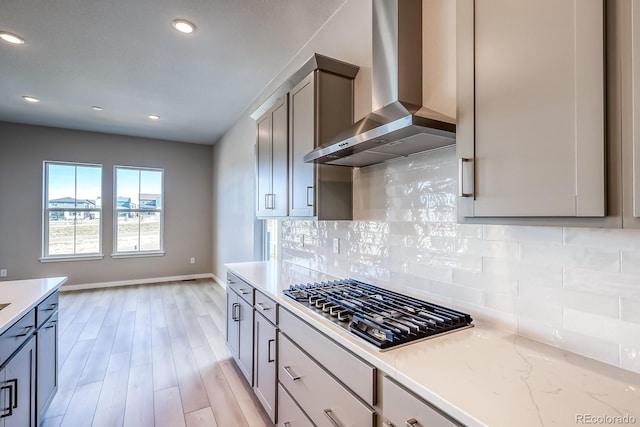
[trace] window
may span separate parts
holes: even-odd
[[[43,255],[42,260],[101,256],[101,187],[102,165],[63,163],[46,161],[44,165],[43,242]]]
[[[115,166],[114,224],[115,246],[114,256],[124,255],[163,254],[163,169],[138,168]]]

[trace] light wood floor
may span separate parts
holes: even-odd
[[[46,415],[44,427],[94,426],[133,427],[271,426],[252,391],[231,359],[225,344],[225,291],[211,279],[64,293],[60,296],[59,331],[59,390]]]

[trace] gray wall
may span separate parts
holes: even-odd
[[[247,109],[238,121],[214,147],[213,166],[214,199],[216,203],[213,214],[213,238],[214,246],[213,273],[222,280],[225,276],[224,263],[256,260],[261,258],[260,236],[261,230],[261,222],[255,220],[255,189],[254,164],[255,122],[248,116],[316,52],[322,54],[355,64],[361,67],[355,82],[355,119],[359,118],[371,111],[371,0],[347,0],[343,5],[288,64],[283,64],[283,69]]]
[[[211,221],[213,204],[211,182],[212,167],[211,160],[212,147],[208,146],[36,126],[12,124],[0,122],[0,138],[2,150],[0,157],[0,268],[8,268],[8,280],[61,275],[69,277],[69,284],[81,284],[207,273],[212,271]],[[103,165],[103,236],[102,243],[104,259],[80,261],[41,263],[43,160],[95,163]],[[121,165],[164,168],[165,205],[164,242],[165,256],[112,259],[113,216],[112,212],[113,190],[113,165]],[[196,257],[196,264],[190,264],[190,257]]]

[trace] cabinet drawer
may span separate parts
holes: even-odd
[[[33,335],[35,330],[35,310],[31,310],[0,336],[0,364],[4,363],[19,347],[21,345]]]
[[[455,427],[463,425],[449,417],[434,407],[388,377],[384,375],[382,383],[383,392],[383,417],[394,426],[432,427]]]
[[[287,338],[281,336],[279,347],[279,368],[278,377],[283,385],[296,399],[302,408],[318,426],[352,425],[357,426],[373,426],[374,418],[374,412],[352,394]]]
[[[272,323],[277,326],[278,322],[278,304],[272,300],[260,291],[256,290],[255,293],[255,305],[256,311],[260,313]]]
[[[311,422],[289,394],[282,386],[281,384],[278,384],[278,427],[314,427]]]
[[[376,368],[356,356],[286,310],[280,310],[279,317],[280,330],[289,337],[336,377],[367,403],[372,406],[375,404],[375,388]]]
[[[227,274],[227,286],[231,289],[235,291],[241,298],[253,306],[254,302],[254,288],[233,274],[229,272]]]
[[[36,323],[38,328],[42,326],[49,317],[58,309],[59,297],[59,292],[55,291],[43,301],[36,307]]]

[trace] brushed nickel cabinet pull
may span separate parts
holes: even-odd
[[[27,326],[24,333],[15,335],[15,337],[22,337],[27,336],[33,327],[34,326]]]
[[[410,418],[412,419],[407,420],[405,424],[406,427],[415,427],[419,425],[418,421],[414,418]]]
[[[290,427],[291,423],[290,425],[290,422],[286,421],[282,423],[283,427]]]
[[[310,203],[309,198],[310,189],[311,190],[313,190],[313,186],[307,186],[306,189],[306,203],[307,207],[312,207],[313,205],[313,199]]]
[[[323,411],[325,415],[331,422],[335,427],[342,427],[342,425],[337,418],[336,418],[331,409],[324,409],[324,411]]]
[[[271,363],[275,361],[275,360],[276,359],[271,357],[272,351],[272,344],[275,343],[275,339],[272,339],[268,340],[268,363]]]
[[[241,288],[239,289],[238,289],[242,295],[246,295],[251,293],[250,292],[249,290],[248,292],[246,288]]]
[[[470,193],[465,193],[464,190],[464,167],[465,163],[470,163],[474,160],[473,159],[467,158],[460,158],[459,161],[459,178],[458,176],[459,189],[458,196],[461,197],[473,197],[473,191]]]
[[[238,321],[240,320],[239,315],[239,307],[240,307],[239,303],[233,303],[232,306],[232,320],[237,322]]]
[[[269,307],[265,307],[264,304],[259,302],[260,303],[256,303],[256,307],[260,310],[262,311],[266,311],[270,309]]]
[[[10,385],[6,385],[8,386],[4,386],[0,387],[0,392],[7,390],[9,391],[9,407],[7,408],[3,408],[4,413],[0,416],[0,418],[8,417],[13,415],[13,387]],[[2,400],[4,401],[4,397]]]
[[[301,377],[294,374],[293,373],[290,366],[284,366],[283,368],[285,371],[293,381],[299,380]]]

